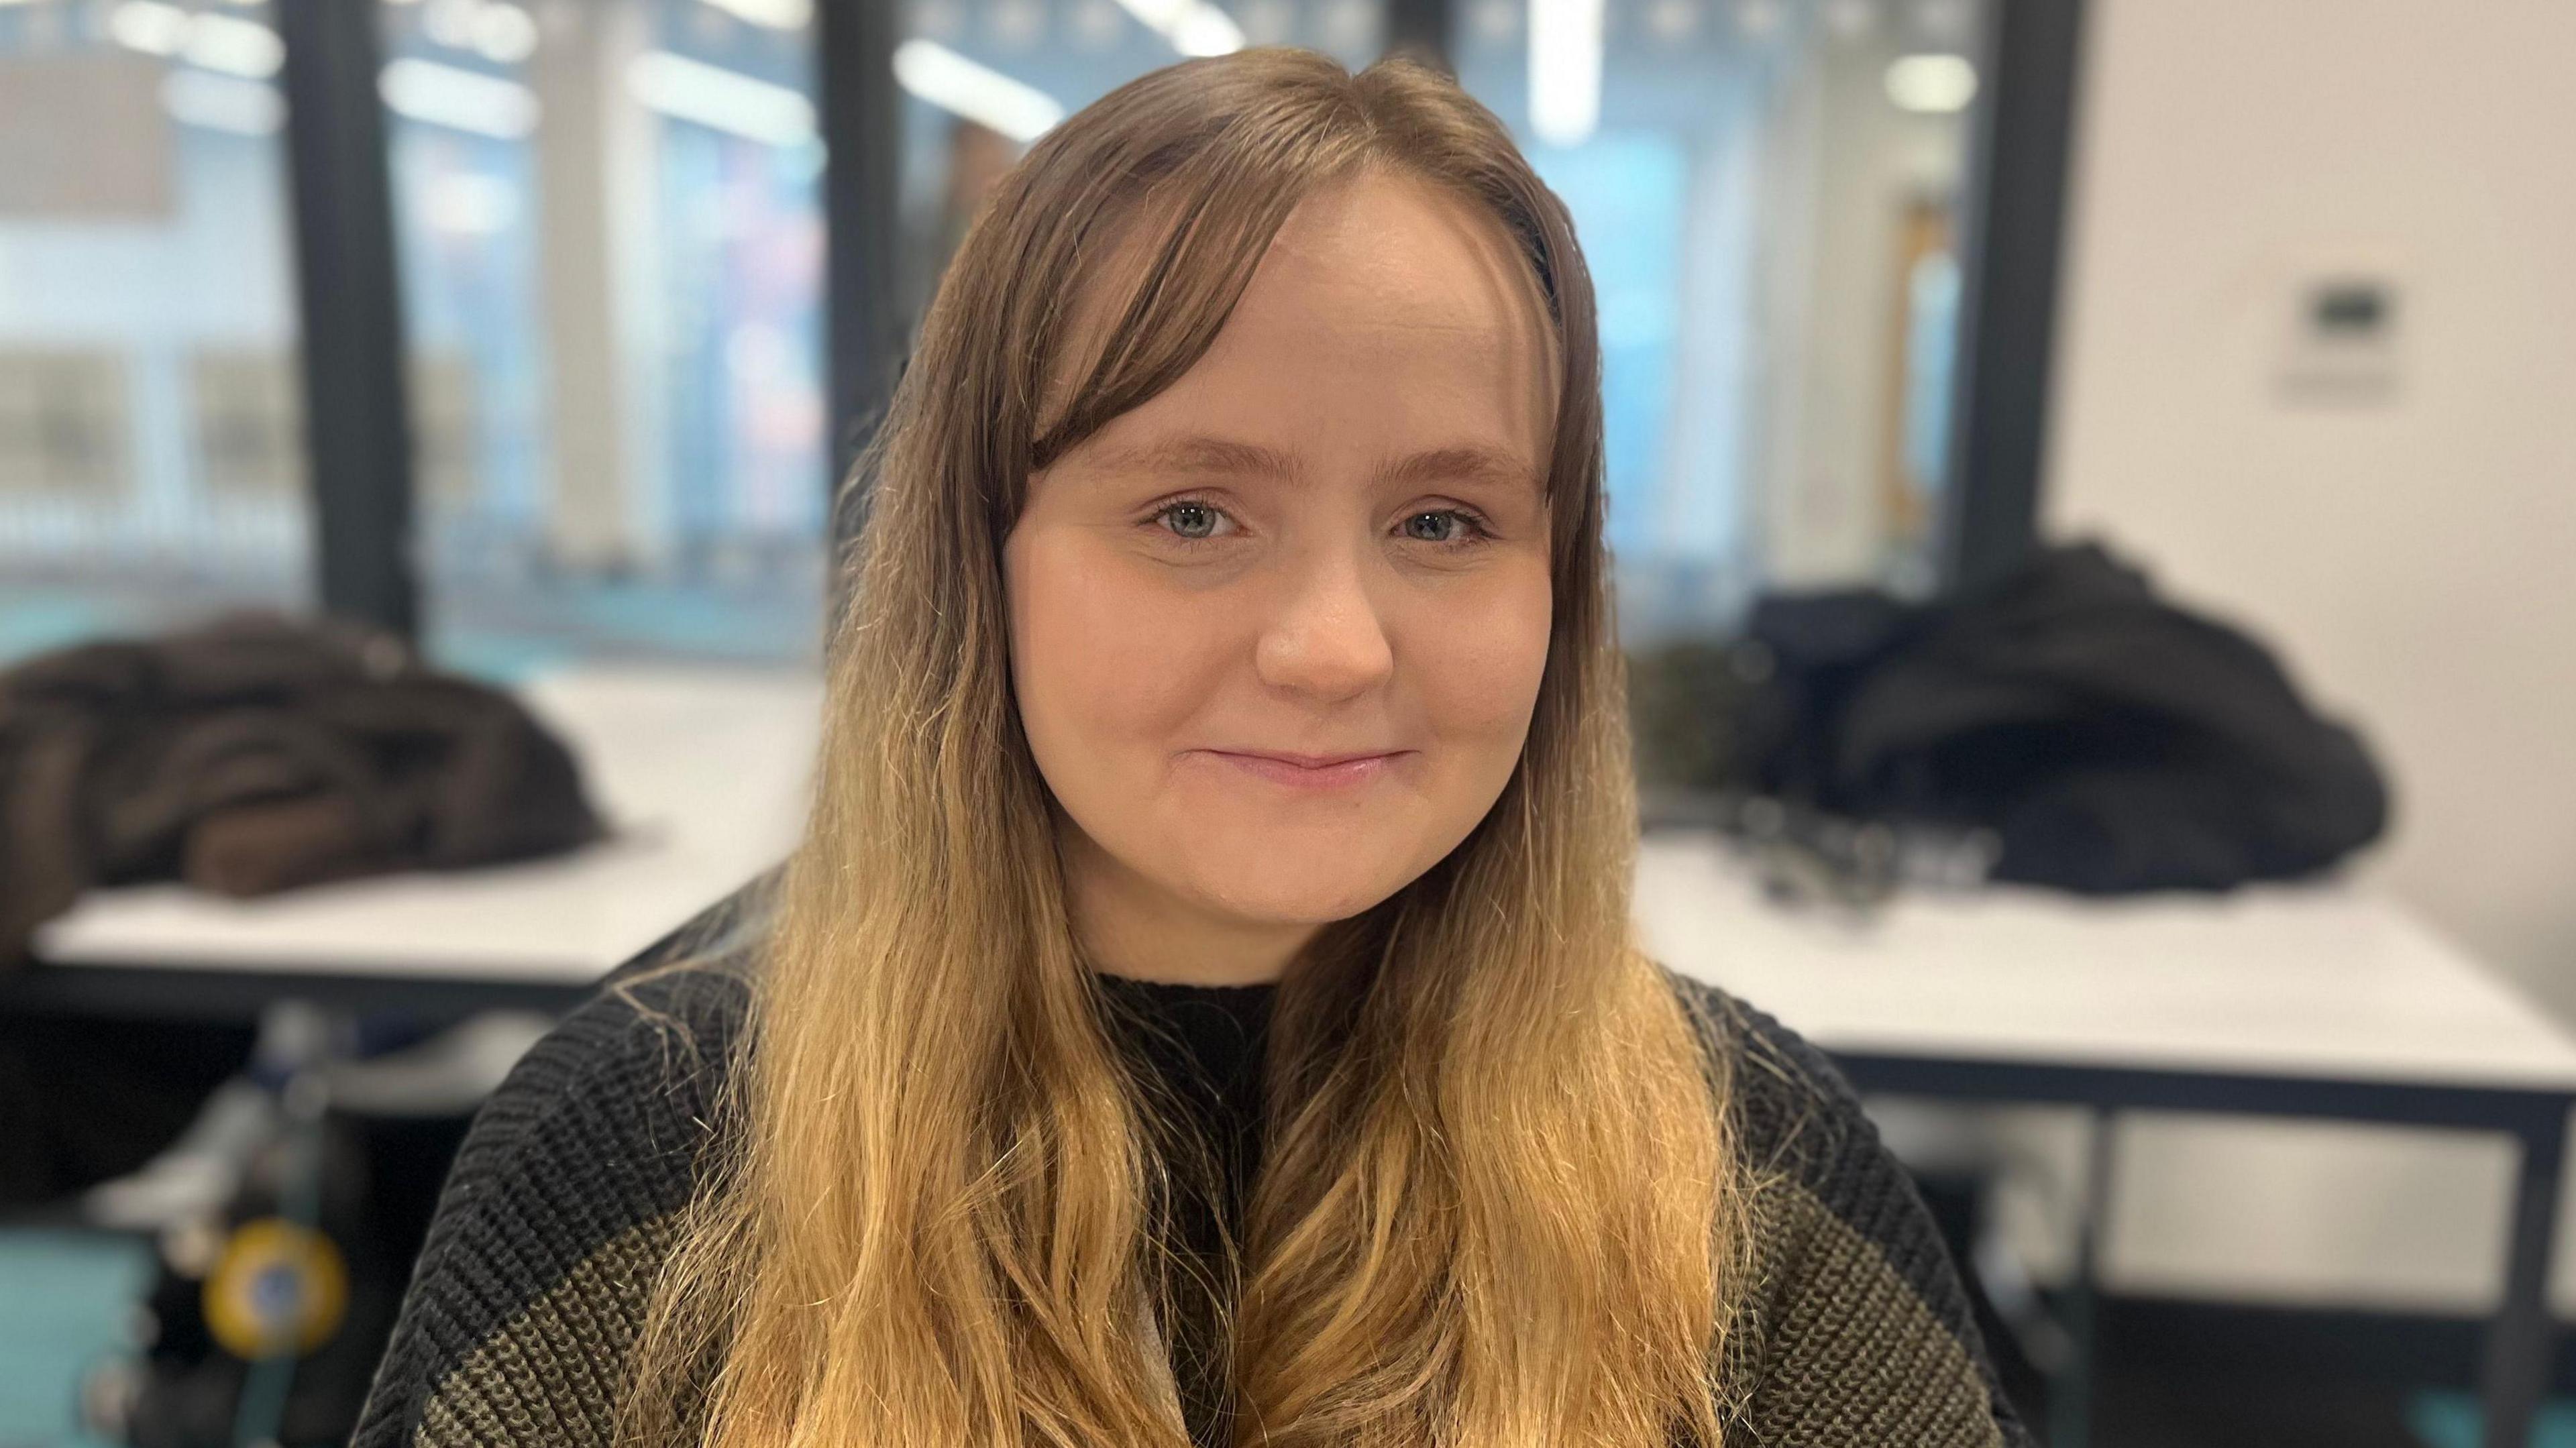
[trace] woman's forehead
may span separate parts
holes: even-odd
[[[1490,213],[1443,187],[1402,173],[1376,169],[1311,195],[1298,203],[1273,239],[1251,290],[1295,291],[1346,298],[1357,312],[1414,325],[1477,328],[1515,341],[1537,342],[1549,336],[1546,304],[1529,265]]]
[[[1426,399],[1463,388],[1484,395],[1512,433],[1538,433],[1527,445],[1538,449],[1554,416],[1560,358],[1546,302],[1531,268],[1490,213],[1432,183],[1381,169],[1331,185],[1301,200],[1278,230],[1214,342],[1174,390],[1189,391],[1305,370],[1407,371],[1410,392]],[[1088,372],[1120,303],[1140,283],[1159,228],[1147,223],[1131,226],[1080,297],[1057,388]]]

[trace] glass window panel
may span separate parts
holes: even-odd
[[[1356,69],[1374,59],[1382,48],[1386,14],[1382,0],[1229,0],[1129,7],[1114,0],[910,0],[897,71],[904,84],[902,177],[905,315],[918,319],[976,204],[992,181],[1018,157],[1043,124],[1022,125],[1029,115],[1068,115],[1136,76],[1182,59],[1189,47],[1216,44],[1292,44],[1325,51]],[[1139,19],[1139,12],[1170,17],[1158,28]]]
[[[1868,582],[1919,592],[1931,585],[1931,526],[1946,479],[1959,280],[1954,242],[1985,0],[1458,0],[1456,50],[1462,82],[1507,121],[1574,215],[1600,290],[1611,536],[1630,641],[1719,630],[1763,587]]]
[[[1600,291],[1611,542],[1618,558],[1623,622],[1633,641],[1722,629],[1756,590],[1776,584],[1876,582],[1915,592],[1931,584],[1931,532],[1948,456],[1958,266],[1952,250],[1984,0],[1455,0],[1452,41],[1462,81],[1512,126],[1543,176],[1573,210]],[[1069,112],[1181,49],[1113,0],[912,0],[906,41],[915,49],[1034,90],[1045,104]],[[983,187],[1021,151],[1006,114],[968,117],[934,85],[908,85],[905,132],[906,305],[916,317]],[[1373,0],[1227,0],[1217,12],[1247,41],[1317,45],[1358,66],[1378,54],[1385,14]],[[1584,72],[1581,15],[1597,8],[1599,64]]]
[[[501,668],[570,650],[809,657],[819,628],[825,494],[818,209],[807,0],[489,0],[390,2],[387,81],[421,439],[432,640],[448,656]],[[1755,589],[1777,583],[1873,581],[1923,588],[1948,439],[1958,268],[1951,249],[1982,0],[1606,0],[1591,89],[1547,29],[1586,7],[1549,0],[1459,0],[1455,43],[1463,81],[1511,123],[1581,226],[1601,291],[1613,543],[1631,639],[1720,627]],[[1178,10],[1159,29],[1116,0],[909,0],[902,38],[902,308],[915,319],[983,190],[1047,123],[1222,30],[1244,41],[1313,44],[1358,65],[1377,54],[1385,19],[1378,0],[1250,0]]]
[[[268,6],[127,0],[30,0],[0,7],[0,660],[98,634],[158,631],[234,605],[301,606],[311,590],[295,313],[278,72],[282,56]]]
[[[798,0],[395,0],[385,6],[387,104],[418,448],[428,643],[450,663],[504,676],[561,657],[604,653],[804,662],[819,655],[828,488],[822,320],[823,249],[810,3]]]

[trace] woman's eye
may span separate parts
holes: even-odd
[[[1462,541],[1475,533],[1476,526],[1473,520],[1457,510],[1442,509],[1425,511],[1408,516],[1403,526],[1407,537],[1416,541],[1439,543]]]
[[[1168,505],[1157,513],[1157,518],[1171,533],[1185,540],[1198,541],[1216,537],[1225,518],[1221,511],[1208,504],[1192,501],[1183,501]]]

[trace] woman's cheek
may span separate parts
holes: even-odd
[[[1174,745],[1174,736],[1195,712],[1204,677],[1212,615],[1114,558],[1073,548],[1041,571],[1053,586],[1036,590],[1025,618],[1028,631],[1038,642],[1055,707],[1070,717],[1062,722],[1104,756],[1139,750],[1158,755]]]
[[[1551,623],[1550,593],[1543,564],[1534,570],[1522,568],[1483,592],[1440,629],[1441,641],[1425,654],[1431,696],[1444,732],[1463,738],[1483,737],[1517,752],[1544,674]]]

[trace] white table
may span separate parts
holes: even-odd
[[[0,1005],[235,1017],[283,994],[342,1004],[466,1009],[501,1003],[556,1005],[577,998],[604,974],[784,857],[800,829],[820,718],[820,683],[808,674],[717,667],[582,666],[539,677],[519,692],[531,710],[570,744],[611,837],[564,856],[457,872],[421,872],[323,885],[240,902],[165,884],[96,892],[36,935],[37,966],[0,982]]]
[[[1868,918],[1776,907],[1713,834],[1650,834],[1640,853],[1636,911],[1646,947],[1677,971],[1718,984],[1777,1016],[1834,1056],[1861,1089],[1959,1099],[2080,1104],[2106,1114],[2127,1109],[2215,1111],[2448,1127],[2510,1134],[2522,1144],[2503,1304],[2490,1330],[2484,1385],[2488,1445],[2523,1444],[2546,1381],[2549,1330],[2544,1294],[2569,1110],[2576,1102],[2576,1043],[2509,987],[2390,902],[2335,886],[2256,888],[2217,898],[2166,896],[2096,902],[2010,886],[1963,895],[1906,894]],[[2109,1132],[2095,1130],[2088,1211],[2110,1198]],[[2089,1222],[2078,1257],[2088,1276],[2099,1220]]]

